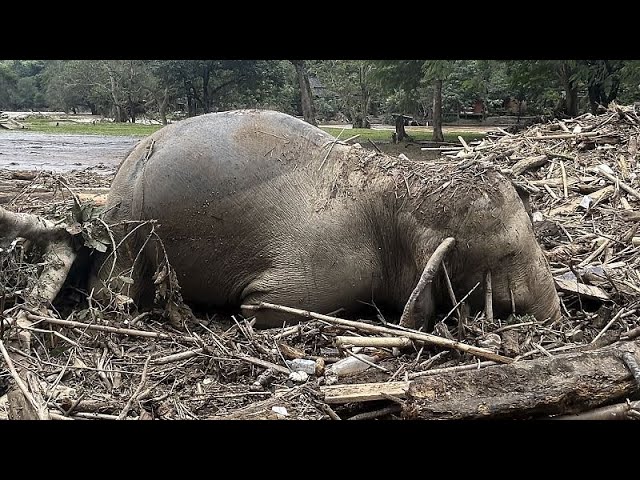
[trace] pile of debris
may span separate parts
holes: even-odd
[[[24,124],[11,117],[5,113],[0,112],[0,129],[14,130],[19,129],[24,129],[29,128]]]
[[[497,418],[639,418],[638,394],[640,387],[640,321],[639,317],[640,279],[636,269],[640,260],[640,193],[636,189],[640,168],[636,157],[640,134],[640,118],[633,108],[614,105],[605,113],[536,125],[515,135],[499,130],[476,144],[442,149],[454,169],[498,169],[529,193],[534,228],[552,267],[565,317],[557,322],[513,315],[503,319],[485,317],[482,313],[466,318],[460,309],[439,320],[432,334],[397,326],[374,307],[371,319],[342,319],[339,311],[324,315],[264,303],[260,308],[285,309],[307,320],[299,325],[279,329],[255,330],[251,318],[194,311],[196,319],[177,329],[163,320],[159,309],[133,316],[124,305],[109,309],[93,300],[46,310],[29,308],[22,302],[36,278],[36,257],[21,240],[0,252],[0,344],[7,371],[0,370],[0,407],[11,417],[70,419],[315,419],[412,418],[439,419]],[[51,197],[28,211],[58,217],[73,204],[72,198]],[[65,178],[62,190],[76,190],[85,179],[78,173]],[[15,336],[21,315],[30,338],[29,348]],[[26,401],[13,400],[1,391],[15,384]],[[43,175],[32,180],[29,189],[47,188],[45,180]],[[77,287],[67,286],[66,298]]]

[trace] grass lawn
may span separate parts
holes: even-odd
[[[49,133],[74,134],[116,135],[139,136],[146,136],[160,129],[162,125],[146,125],[135,123],[116,123],[108,122],[84,123],[71,121],[36,118],[32,118],[22,122],[32,131]],[[359,135],[357,141],[364,142],[368,139],[378,143],[390,143],[392,130],[366,129],[348,129],[325,127],[324,131],[343,140],[347,139],[355,135]],[[481,132],[473,132],[467,131],[461,132],[449,131],[444,133],[445,141],[457,143],[459,134],[467,141],[484,138],[485,134]],[[416,141],[432,141],[432,133],[429,129],[424,131],[408,131],[409,135]]]
[[[342,132],[342,128],[337,128],[327,127],[322,129],[336,138],[339,134],[341,140],[345,140],[355,135],[359,135],[356,141],[361,142],[369,139],[378,143],[390,143],[392,130],[368,129],[346,129]],[[482,132],[472,132],[468,131],[460,132],[451,131],[443,133],[445,142],[452,142],[459,143],[458,136],[462,136],[467,142],[482,139],[486,134]],[[426,130],[424,131],[406,131],[415,141],[432,141],[432,130]]]
[[[59,121],[48,119],[30,118],[22,122],[32,131],[48,133],[73,134],[117,135],[134,136],[146,136],[158,130],[163,125],[146,125],[134,123],[124,123],[96,122],[96,124],[59,120]]]

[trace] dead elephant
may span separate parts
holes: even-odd
[[[454,238],[444,260],[455,296],[459,300],[491,271],[494,314],[529,313],[540,319],[560,317],[559,302],[549,268],[535,237],[525,208],[511,182],[497,171],[473,167],[461,170],[446,162],[421,163],[396,158],[340,143],[322,130],[290,116],[272,111],[245,110],[204,115],[169,125],[140,142],[121,164],[111,187],[104,222],[119,226],[117,242],[125,237],[114,264],[109,252],[96,255],[90,282],[97,291],[108,276],[133,270],[130,294],[141,308],[153,302],[153,274],[166,254],[176,273],[184,300],[193,306],[209,308],[269,302],[324,313],[341,308],[356,310],[365,302],[402,313],[433,253],[446,238]],[[433,319],[436,311],[452,307],[441,267],[409,305],[406,324],[413,325],[417,319]],[[300,320],[285,312],[263,309],[243,311],[248,316],[256,315],[258,325],[268,327]],[[128,222],[156,218],[163,247]],[[467,299],[472,309],[483,309],[485,294],[478,287]]]

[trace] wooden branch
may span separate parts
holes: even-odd
[[[260,366],[264,368],[269,368],[284,374],[288,375],[291,371],[290,369],[281,366],[268,361],[242,354],[232,354],[235,358]]]
[[[43,302],[52,302],[55,298],[64,284],[73,263],[76,257],[75,251],[71,245],[70,238],[65,241],[53,242],[48,244],[45,250],[42,261],[45,266],[36,283],[31,295],[36,301]]]
[[[496,354],[489,350],[469,345],[438,336],[420,332],[408,328],[396,329],[374,325],[366,323],[348,320],[284,306],[262,302],[256,305],[242,305],[241,308],[254,311],[266,308],[298,315],[310,319],[316,319],[325,321],[329,323],[359,330],[364,332],[403,337],[428,344],[461,351],[483,358],[495,361],[501,363],[511,363],[513,359]]]
[[[604,301],[610,300],[610,296],[605,291],[598,287],[580,283],[576,280],[570,280],[558,277],[554,277],[555,284],[558,289],[565,292],[577,294],[586,297]]]
[[[155,365],[160,365],[169,363],[176,362],[188,359],[198,355],[204,352],[204,348],[197,348],[199,349],[190,350],[170,355],[153,360],[152,363]]]
[[[529,157],[519,161],[513,165],[512,170],[514,176],[520,175],[526,171],[535,168],[542,166],[547,163],[548,159],[547,155],[540,155],[533,157]]]
[[[0,239],[12,240],[18,237],[23,237],[39,243],[48,242],[56,242],[72,236],[61,226],[57,226],[51,221],[33,214],[12,212],[0,207],[0,232],[2,232]]]
[[[426,370],[418,372],[412,372],[408,374],[408,379],[413,379],[425,376],[429,376],[438,375],[444,373],[455,372],[459,372],[471,370],[478,370],[489,366],[498,365],[498,362],[488,361],[484,361],[482,362],[465,365],[460,365],[452,367],[448,367],[436,369]]]
[[[491,271],[487,270],[485,277],[485,317],[486,321],[491,322],[493,321],[493,309],[492,300],[493,302],[492,294],[492,290]]]
[[[613,324],[613,323],[619,319],[624,312],[625,308],[621,308],[617,313],[603,328],[593,339],[590,343],[592,344],[596,344],[596,343]]]
[[[627,402],[600,408],[585,412],[576,414],[554,417],[553,420],[629,420],[635,418],[628,414],[632,410],[640,411],[640,401],[635,401],[633,402]]]
[[[391,406],[369,412],[360,413],[353,416],[346,420],[368,420],[388,415],[394,413],[400,413],[402,409],[400,405],[391,405]]]
[[[441,322],[445,322],[450,316],[452,313],[458,309],[480,284],[480,282],[477,282],[473,288],[459,301],[455,304],[451,310],[445,315],[441,321]]]
[[[369,141],[376,150],[379,153],[383,153],[382,151],[374,141],[368,138],[367,140]]]
[[[424,377],[410,383],[404,410],[406,416],[427,419],[531,418],[585,411],[627,398],[638,391],[638,385],[620,357],[627,351],[639,359],[640,351],[640,342],[619,342],[603,348],[582,352],[515,362],[508,365],[491,366],[483,369]]]
[[[611,240],[610,239],[606,239],[595,251],[582,261],[578,264],[578,267],[583,267],[589,265],[591,261],[600,255],[608,246],[611,242]]]
[[[567,199],[568,197],[568,187],[567,176],[565,166],[563,161],[561,159],[560,163],[561,173],[563,186],[563,190],[564,198]]]
[[[146,383],[147,379],[148,368],[150,360],[150,356],[148,356],[143,367],[142,375],[139,383],[136,389],[127,402],[120,413],[117,418],[119,420],[124,420],[133,404],[133,402],[137,400],[144,387]]]
[[[473,149],[472,147],[471,149],[462,136],[457,136],[458,139],[462,145],[465,151],[472,151]]]
[[[9,396],[10,408],[14,412],[20,411],[24,413],[17,415],[11,415],[17,419],[34,419],[47,420],[49,419],[47,410],[39,405],[18,373],[3,343],[2,339],[0,339],[0,351],[9,371],[20,391],[23,398],[27,400],[28,405],[16,405],[15,401],[20,399],[15,396]],[[18,403],[22,403],[20,400]]]
[[[343,348],[347,346],[352,346],[392,348],[406,348],[410,347],[414,344],[409,338],[403,337],[376,337],[340,336],[336,336],[335,341],[336,347]]]
[[[170,340],[180,340],[198,344],[201,341],[194,337],[180,335],[174,336],[168,334],[153,332],[107,326],[91,324],[76,321],[64,320],[46,316],[36,315],[30,313],[26,316],[34,322],[38,321],[65,326],[81,328],[112,333],[116,333],[125,335]]]
[[[419,299],[422,295],[428,295],[431,297],[431,286],[434,278],[445,256],[455,243],[455,239],[450,236],[440,243],[429,259],[425,267],[416,287],[411,294],[406,304],[400,319],[399,325],[411,328],[416,328],[419,320],[420,311],[418,311]],[[427,298],[426,302],[432,302],[432,298]]]
[[[385,395],[392,395],[399,398],[405,398],[407,390],[409,389],[410,382],[401,381],[397,382],[371,383],[322,386],[319,388],[324,397],[324,401],[329,404],[341,404],[355,402],[362,402],[386,399]]]
[[[609,173],[604,170],[602,164],[596,168],[596,172],[603,176],[612,182],[612,183],[617,184],[624,190],[638,199],[640,199],[640,192],[634,189],[630,186],[613,175]]]

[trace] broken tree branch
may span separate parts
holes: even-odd
[[[27,416],[21,416],[22,418],[27,419],[34,416],[34,412],[37,419],[44,420],[48,420],[49,418],[46,408],[43,408],[39,405],[18,373],[3,343],[2,339],[0,339],[0,351],[10,373],[24,397],[28,402],[30,407],[34,410],[32,414],[27,412]]]
[[[404,398],[411,382],[400,381],[398,382],[351,384],[324,386],[320,387],[320,391],[324,396],[324,401],[329,404],[339,404],[355,402],[362,402],[386,399],[385,395],[390,395],[400,398]]]
[[[200,343],[200,340],[194,337],[179,335],[172,335],[161,333],[138,330],[91,324],[75,321],[59,319],[40,315],[35,315],[30,313],[26,315],[29,320],[36,321],[72,327],[84,328],[89,330],[93,330],[126,335],[162,339],[169,339],[180,340],[193,343]]]
[[[119,420],[125,419],[134,402],[137,400],[144,387],[146,383],[147,379],[148,368],[151,356],[148,356],[145,362],[143,369],[141,378],[138,386],[125,405],[120,413],[117,418]]]
[[[343,348],[350,346],[362,347],[403,348],[411,347],[413,343],[409,338],[403,337],[368,337],[346,336],[336,336],[335,342],[336,347]]]
[[[564,415],[552,418],[554,420],[626,420],[634,418],[628,413],[632,410],[640,410],[640,401],[636,401],[632,402],[627,402],[599,408],[586,412],[570,415]]]
[[[612,183],[617,184],[624,190],[638,199],[640,199],[640,193],[624,182],[613,175],[604,170],[602,164],[595,169],[597,173],[603,176],[612,182]]]
[[[544,165],[548,159],[547,155],[540,155],[533,157],[529,157],[519,161],[512,166],[512,172],[514,176],[520,175],[526,171]]]
[[[266,308],[281,311],[298,315],[306,318],[322,320],[333,324],[357,329],[365,332],[404,337],[408,338],[412,340],[445,348],[455,349],[464,352],[501,363],[509,363],[513,361],[511,358],[496,354],[489,350],[469,345],[438,336],[420,332],[408,328],[396,329],[373,325],[362,322],[348,320],[284,306],[263,302],[255,305],[242,305],[241,308],[254,311]]]
[[[57,226],[51,221],[33,214],[12,212],[0,207],[0,232],[3,232],[0,240],[12,240],[18,237],[23,237],[41,243],[57,242],[63,239],[72,237],[63,226]]]

